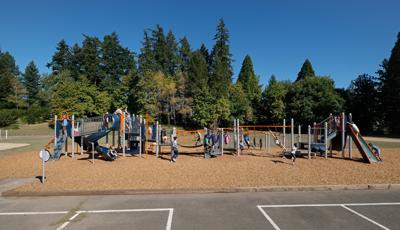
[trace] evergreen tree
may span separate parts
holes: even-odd
[[[211,62],[211,58],[208,50],[204,43],[202,43],[200,47],[200,52],[201,52],[203,56],[206,61],[208,67],[208,71],[210,72]]]
[[[210,124],[212,121],[212,115],[214,111],[215,107],[213,105],[211,96],[209,92],[208,81],[208,74],[207,65],[205,59],[200,51],[195,51],[192,56],[190,60],[190,65],[188,75],[188,81],[186,85],[188,92],[188,97],[191,97],[193,100],[193,114],[192,118],[195,123],[200,126],[204,126]]]
[[[82,55],[82,51],[81,47],[77,44],[74,44],[71,49],[71,54],[69,66],[70,66],[69,69],[71,71],[71,75],[73,76],[76,81],[82,72],[82,68],[81,70],[83,64]]]
[[[167,35],[166,38],[166,66],[167,74],[171,75],[171,76],[175,74],[176,69],[178,66],[178,61],[179,63],[178,56],[178,45],[176,41],[175,37],[171,30],[170,30]]]
[[[231,108],[230,107],[232,117],[240,119],[242,121],[248,121],[253,120],[252,114],[253,116],[253,114],[250,102],[242,86],[241,82],[237,82],[237,83],[231,86],[229,96]]]
[[[398,104],[400,100],[400,41],[400,33],[398,33],[396,42],[391,52],[391,56],[387,61],[383,63],[383,69],[380,73],[380,78],[382,82],[382,88],[381,86],[382,94],[382,101],[385,113],[385,121],[386,125],[393,133],[400,134],[400,124],[397,120],[400,115],[400,108]]]
[[[281,123],[283,118],[284,119],[286,115],[285,111],[286,107],[285,102],[285,98],[290,86],[290,84],[283,82],[277,81],[275,76],[273,74],[269,81],[268,85],[264,90],[262,94],[260,102],[259,121],[266,123]]]
[[[39,72],[34,62],[32,60],[28,65],[25,70],[25,73],[23,74],[25,89],[26,87],[28,98],[28,105],[31,106],[36,102],[38,101],[38,95],[40,87],[40,77]]]
[[[139,72],[143,73],[147,71],[155,71],[156,69],[156,65],[154,53],[151,40],[146,30],[144,32],[144,36],[142,44],[141,52],[139,56]]]
[[[315,73],[312,66],[311,62],[307,59],[306,59],[301,68],[300,72],[299,72],[297,77],[296,82],[307,77],[311,77],[315,76]]]
[[[375,126],[379,124],[379,118],[378,101],[379,101],[377,88],[378,84],[375,79],[375,78],[366,74],[362,74],[357,77],[357,79],[353,80],[349,88],[349,108],[352,112],[353,118],[357,123],[358,127],[362,127],[362,133],[367,134],[374,130]]]
[[[159,71],[163,71],[161,72],[167,73],[167,46],[163,28],[159,25],[156,25],[156,29],[152,30],[152,38],[151,38],[153,46],[154,56],[157,68],[156,70]]]
[[[102,83],[102,88],[109,92],[111,96],[111,94],[116,91],[121,85],[122,77],[128,75],[129,71],[135,69],[133,54],[126,48],[122,47],[118,38],[118,36],[115,32],[110,35],[106,35],[104,38],[101,51],[102,55],[102,69],[105,77]]]
[[[242,64],[242,66],[238,77],[237,82],[241,83],[241,85],[249,102],[250,102],[253,108],[259,103],[261,96],[262,90],[261,92],[261,87],[259,84],[259,78],[255,75],[252,61],[249,55],[246,55],[246,56]]]
[[[70,61],[71,55],[68,44],[66,43],[64,39],[63,39],[57,44],[56,51],[53,56],[51,62],[47,64],[47,67],[51,69],[54,74],[58,74],[61,71],[69,68]]]
[[[97,37],[93,37],[84,35],[84,39],[81,51],[82,67],[81,66],[82,72],[88,79],[93,85],[99,86],[104,77],[101,66],[101,61],[100,57],[101,51],[101,41]]]
[[[2,52],[0,49],[0,104],[0,108],[8,107],[7,106],[6,98],[14,93],[14,81],[15,81],[19,80],[17,78],[19,74],[18,66],[16,65],[14,57],[8,52]]]
[[[294,83],[290,88],[286,96],[286,112],[287,116],[293,118],[303,124],[310,124],[316,121],[321,121],[330,115],[330,113],[339,113],[343,110],[344,100],[340,96],[335,89],[333,80],[328,77],[307,77]]]
[[[233,72],[231,64],[232,60],[229,45],[229,34],[228,30],[225,26],[223,19],[220,19],[219,23],[217,27],[217,32],[214,38],[215,44],[212,50],[211,55],[212,64],[211,67],[211,73],[209,81],[209,85],[211,90],[211,94],[217,99],[222,98],[227,98],[228,94],[229,86],[231,85]]]
[[[180,41],[179,54],[180,64],[180,68],[182,72],[188,72],[190,63],[191,52],[192,54],[191,48],[189,42],[186,37],[183,37]]]

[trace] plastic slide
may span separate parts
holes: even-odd
[[[355,143],[365,162],[372,163],[378,162],[379,161],[376,157],[372,150],[369,146],[367,142],[365,140],[360,134],[361,133],[357,132],[352,124],[348,124],[349,132],[350,135]]]
[[[61,155],[63,144],[64,146],[64,139],[65,141],[64,135],[59,135],[58,140],[57,138],[57,143],[54,150],[54,154],[51,157],[51,159],[55,160],[59,160]]]

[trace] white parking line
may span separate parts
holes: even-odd
[[[357,203],[339,204],[293,204],[275,205],[257,205],[263,208],[273,208],[298,207],[338,207],[343,205],[348,206],[377,206],[396,205],[400,205],[400,202],[395,202],[391,203]]]
[[[257,207],[264,216],[273,227],[276,230],[280,230],[279,226],[274,222],[272,218],[268,215],[264,209],[265,208],[286,208],[307,207],[341,207],[374,224],[385,230],[390,230],[390,229],[367,217],[363,215],[348,207],[349,206],[381,206],[400,205],[400,202],[394,202],[390,203],[386,202],[387,203],[359,203],[337,204],[295,204],[273,205],[257,205]]]
[[[151,212],[168,211],[168,217],[166,226],[165,230],[171,230],[172,225],[172,221],[174,209],[172,208],[159,208],[157,209],[131,209],[109,210],[79,210],[75,212],[75,214],[57,228],[57,230],[61,230],[68,226],[72,221],[82,213],[91,213],[95,214],[112,213],[118,213],[139,212]],[[1,213],[0,211],[0,216],[8,216],[29,215],[42,215],[63,214],[67,214],[70,212],[68,211],[46,211],[42,212],[5,212]]]
[[[276,230],[280,230],[280,229],[277,225],[272,219],[265,211],[261,206],[257,206],[258,208],[269,222],[274,228]]]
[[[102,214],[107,213],[120,213],[139,212],[151,212],[168,211],[168,218],[166,228],[166,230],[171,230],[172,222],[172,218],[174,209],[172,208],[163,208],[159,209],[130,209],[110,210],[82,210],[76,211],[76,214],[69,219],[69,220],[65,222],[57,228],[57,230],[61,230],[63,229],[71,223],[76,217],[82,213]]]
[[[70,218],[69,219],[69,220],[65,222],[55,230],[61,230],[63,229],[73,220],[81,213],[77,212],[76,211],[75,215],[74,215]]]
[[[46,212],[6,212],[0,213],[0,216],[6,216],[11,215],[9,216],[16,215],[43,215],[60,214],[66,214],[69,212],[67,211],[48,211]]]
[[[387,230],[391,230],[390,229],[386,227],[371,219],[359,213],[354,210],[349,208],[344,205],[340,206],[347,210],[351,212],[368,221],[378,226],[383,229]]]

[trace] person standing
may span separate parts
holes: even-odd
[[[172,162],[176,162],[177,158],[179,154],[178,149],[177,137],[175,136],[174,135],[172,145],[171,156],[171,160]]]

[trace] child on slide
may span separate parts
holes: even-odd
[[[376,145],[371,143],[368,143],[368,144],[372,149],[374,154],[380,162],[381,160],[382,162],[381,153],[381,148],[380,150],[379,146]]]

